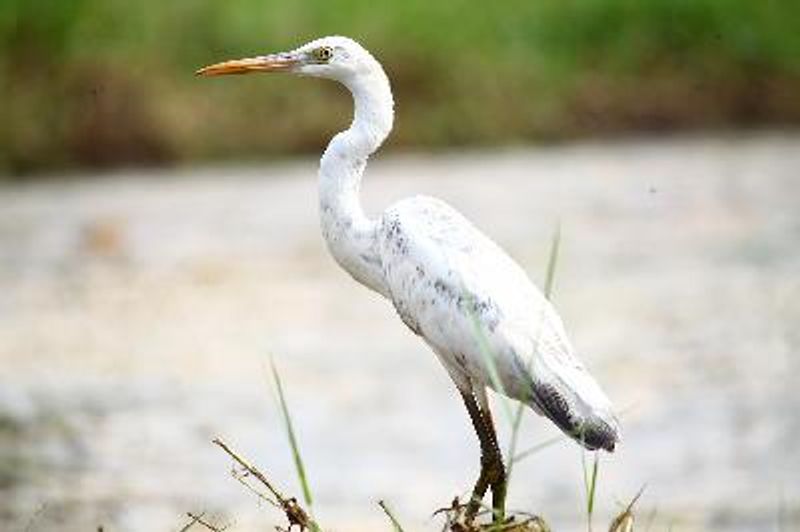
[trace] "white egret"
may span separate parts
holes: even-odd
[[[481,446],[481,468],[467,512],[471,520],[490,487],[496,520],[503,518],[506,490],[506,475],[488,403],[486,387],[520,401],[554,422],[560,429],[588,449],[613,451],[619,437],[619,426],[609,401],[574,353],[557,312],[510,257],[455,210],[440,200],[420,195],[399,201],[374,220],[363,212],[359,199],[359,188],[368,157],[377,150],[392,129],[394,113],[390,83],[380,63],[358,43],[346,37],[334,36],[315,40],[292,51],[223,62],[200,69],[196,74],[208,76],[262,72],[286,72],[335,80],[351,91],[355,109],[351,127],[333,137],[321,159],[319,171],[319,201],[322,232],[333,257],[355,280],[390,300],[403,322],[429,345],[453,380],[464,401]]]

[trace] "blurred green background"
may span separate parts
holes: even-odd
[[[359,40],[383,62],[393,81],[400,114],[390,146],[416,149],[529,142],[637,131],[797,125],[800,121],[800,3],[795,0],[514,0],[498,2],[408,0],[382,3],[367,0],[282,2],[271,0],[180,0],[135,2],[118,0],[3,0],[0,4],[0,176],[26,176],[65,168],[243,159],[318,151],[332,132],[346,124],[350,103],[341,89],[328,82],[259,77],[215,80],[195,80],[193,69],[218,60],[291,48],[322,34],[345,34]]]

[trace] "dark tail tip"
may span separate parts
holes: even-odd
[[[609,452],[613,452],[619,439],[619,435],[617,429],[607,422],[598,418],[594,418],[583,423],[578,435],[578,439],[587,449],[592,450],[603,449]]]
[[[572,406],[565,396],[554,386],[548,383],[540,383],[534,389],[534,398],[536,403],[545,415],[550,419],[563,431],[589,450],[603,449],[609,452],[613,452],[619,440],[619,430],[615,419],[607,420],[596,414],[592,414],[587,418],[583,418]]]

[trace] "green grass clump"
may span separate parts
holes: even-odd
[[[418,148],[503,143],[629,130],[800,122],[800,35],[794,21],[800,20],[800,3],[789,0],[669,0],[511,1],[478,6],[465,0],[432,3],[416,0],[377,5],[366,0],[283,2],[272,0],[125,2],[118,0],[4,0],[0,6],[0,99],[8,103],[0,108],[0,170],[19,172],[78,165],[105,166],[133,162],[163,163],[178,160],[224,159],[317,151],[336,127],[346,125],[349,103],[332,84],[285,79],[193,80],[192,73],[198,66],[222,59],[290,48],[321,34],[347,34],[360,40],[382,60],[394,82],[399,114],[393,145]]]

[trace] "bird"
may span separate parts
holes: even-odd
[[[487,492],[491,490],[494,521],[503,521],[508,480],[487,396],[487,388],[518,401],[552,421],[558,428],[586,449],[613,452],[620,439],[620,425],[609,399],[576,355],[557,310],[509,255],[449,204],[423,194],[400,200],[372,219],[364,212],[358,195],[368,158],[378,150],[394,126],[394,101],[389,79],[379,61],[353,38],[328,35],[288,51],[225,61],[195,71],[200,76],[282,72],[336,81],[348,89],[353,99],[354,111],[351,126],[332,137],[321,158],[318,173],[319,213],[322,234],[332,257],[354,280],[389,300],[406,326],[429,346],[454,383],[464,403],[480,445],[480,472],[467,505],[467,519],[474,519]]]

